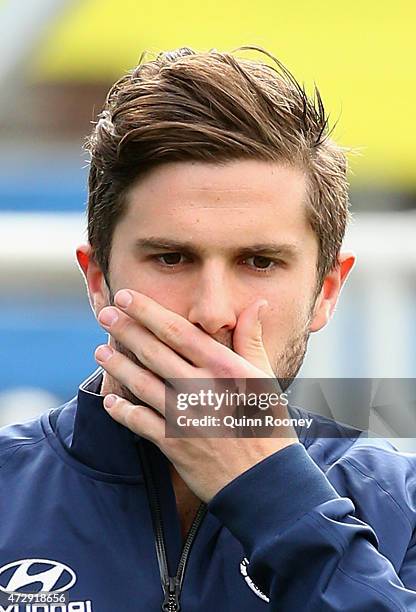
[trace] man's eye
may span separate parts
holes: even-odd
[[[168,253],[157,255],[155,256],[158,261],[163,264],[169,266],[173,266],[182,263],[181,260],[182,254],[178,252],[178,253],[172,252],[174,253]]]
[[[276,262],[272,260],[268,257],[262,256],[253,256],[246,259],[245,261],[249,263],[249,265],[261,271],[268,271],[272,269],[276,263]]]
[[[249,266],[260,272],[269,272],[279,263],[267,257],[263,256],[252,256],[245,259],[244,263],[248,263]],[[173,267],[177,265],[185,263],[186,258],[181,252],[174,252],[170,253],[164,253],[153,256],[158,262],[167,267]]]

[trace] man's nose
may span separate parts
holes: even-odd
[[[228,276],[225,270],[221,266],[215,265],[210,265],[201,271],[197,281],[192,289],[193,294],[190,298],[191,306],[188,316],[189,321],[200,327],[208,334],[214,335],[220,332],[232,331],[236,325],[237,319],[233,304],[235,300]]]

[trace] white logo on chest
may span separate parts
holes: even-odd
[[[30,592],[47,591],[63,592],[67,590],[75,584],[77,578],[75,573],[72,569],[65,565],[55,561],[43,559],[27,559],[12,562],[0,568],[0,590],[7,592],[18,592],[22,589],[34,583],[40,583]],[[14,572],[10,576],[6,584],[2,584],[1,576],[13,568],[15,568]],[[59,588],[55,588],[59,582]],[[35,568],[33,572],[32,568]]]
[[[247,558],[244,558],[240,564],[240,571],[245,581],[251,590],[260,598],[269,604],[270,600],[257,586],[253,581],[248,574],[248,569],[249,562]]]

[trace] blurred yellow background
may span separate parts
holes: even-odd
[[[347,2],[314,1],[278,2],[272,0],[199,3],[189,0],[140,3],[135,0],[86,0],[69,4],[56,25],[46,37],[34,59],[34,79],[41,80],[111,81],[135,64],[142,50],[158,51],[187,45],[202,50],[213,48],[228,50],[247,43],[265,47],[278,57],[309,89],[316,81],[334,121],[341,118],[335,134],[341,144],[361,148],[361,157],[353,162],[356,183],[377,181],[380,187],[384,185],[412,188],[416,185],[416,129],[414,123],[416,88],[415,62],[416,58],[416,2],[409,0],[390,1],[354,0]]]

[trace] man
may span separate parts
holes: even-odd
[[[387,441],[366,438],[351,430],[346,437],[337,437],[335,424],[325,423],[331,434],[323,438],[295,427],[278,437],[165,437],[166,381],[174,379],[282,379],[295,377],[303,361],[309,335],[328,324],[342,287],[354,263],[354,254],[340,250],[349,214],[345,153],[328,136],[327,119],[318,92],[312,101],[283,66],[276,61],[275,68],[215,51],[201,53],[182,48],[140,65],[113,86],[88,143],[91,158],[88,210],[89,243],[76,249],[97,321],[109,332],[109,342],[95,350],[100,368],[81,386],[76,398],[34,421],[2,430],[0,449],[1,482],[0,591],[49,591],[71,594],[68,601],[26,609],[118,612],[170,610],[238,612],[320,610],[376,611],[416,610],[415,456],[398,454]]]

